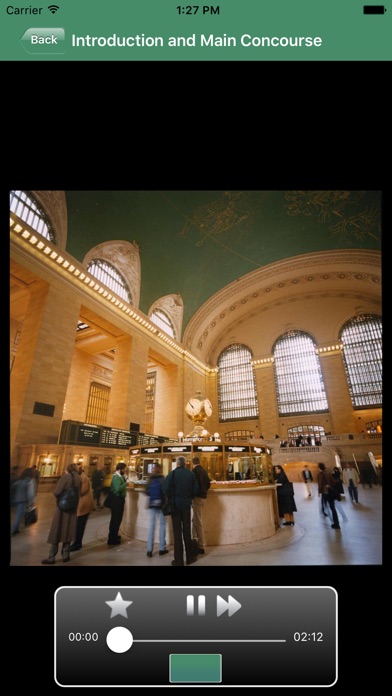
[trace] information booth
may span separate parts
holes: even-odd
[[[163,444],[151,446],[131,447],[129,451],[131,479],[139,481],[141,485],[148,480],[155,462],[160,463],[164,477],[175,468],[177,456],[185,456],[187,468],[191,468],[192,457],[198,456],[201,464],[208,474],[211,482],[238,481],[253,481],[262,484],[273,483],[272,459],[271,452],[267,447],[260,447],[241,442],[226,444],[192,442],[194,443]]]
[[[176,467],[176,458],[181,455],[185,457],[187,468],[191,469],[193,457],[198,456],[203,467],[208,473],[211,483],[203,515],[204,530],[207,545],[216,545],[246,543],[268,538],[274,535],[278,527],[276,485],[273,480],[272,456],[269,448],[242,442],[221,443],[216,441],[195,441],[191,442],[165,443],[151,446],[131,447],[129,451],[130,459],[126,504],[122,524],[122,531],[130,537],[146,541],[148,532],[148,500],[144,493],[155,462],[160,463],[164,477]],[[172,543],[172,526],[170,516],[167,521],[167,543]],[[158,530],[156,529],[156,544],[158,540]]]

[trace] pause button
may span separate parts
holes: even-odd
[[[187,616],[191,616],[195,615],[195,599],[194,595],[187,595],[186,600],[186,612]],[[197,600],[197,615],[201,616],[205,616],[205,595],[198,595]]]

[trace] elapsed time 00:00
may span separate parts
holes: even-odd
[[[322,642],[323,640],[323,633],[321,632],[305,633],[307,632],[296,632],[293,636],[295,642]]]
[[[82,633],[79,632],[75,633],[71,633],[69,634],[69,638],[70,642],[75,641],[79,642],[84,640],[87,641],[98,641],[98,635],[96,632],[92,633],[86,632],[88,633]]]

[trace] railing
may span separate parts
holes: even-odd
[[[297,447],[295,446],[281,447],[281,446],[278,448],[271,448],[276,452],[277,450],[281,451],[281,450],[292,452],[319,452],[321,447],[317,446],[301,446]]]

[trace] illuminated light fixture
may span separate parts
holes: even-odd
[[[52,251],[50,255],[50,259],[51,257],[54,261],[56,259],[58,255],[57,252],[53,251]]]
[[[58,256],[57,260],[56,258],[57,263],[62,264],[64,260],[64,259],[62,256]]]
[[[68,267],[68,270],[73,273],[75,269],[75,265],[74,267],[71,263]]]
[[[18,233],[20,233],[22,230],[23,229],[21,225],[20,224],[16,224],[14,228],[14,231]]]
[[[29,231],[25,230],[24,230],[22,234],[22,237],[26,239],[28,239],[31,235]]]
[[[208,431],[205,429],[203,429],[201,435],[202,433],[203,438],[204,437],[208,435]]]
[[[37,245],[37,248],[41,249],[40,250],[46,245],[41,241],[39,241]]]
[[[46,457],[44,459],[44,463],[48,464],[51,463],[50,454],[48,453]]]
[[[87,276],[84,277],[84,281],[87,285],[88,284],[91,282],[91,279]]]
[[[10,217],[10,226],[12,227],[14,225],[14,221],[12,217]]]
[[[104,290],[101,286],[98,291],[100,295],[101,294],[105,291]]]
[[[35,244],[38,242],[38,238],[33,235],[29,240],[30,243]]]
[[[47,246],[46,246],[44,250],[45,255],[46,254],[49,254],[51,252],[51,248]]]
[[[103,297],[107,297],[109,293],[108,292],[107,290],[104,290],[103,295]]]
[[[93,286],[99,287],[98,284],[96,284],[94,280],[90,280],[89,283],[90,287],[95,287]]]
[[[178,436],[180,442],[184,436],[184,434],[181,430],[179,433],[178,431]]]
[[[83,272],[79,272],[80,274],[80,280],[84,280],[85,276],[86,277],[84,273]]]
[[[79,269],[75,268],[75,269],[74,273],[77,278],[80,274],[81,276],[81,273]]]
[[[220,436],[218,432],[215,432],[214,434],[214,438],[216,441],[220,440]]]

